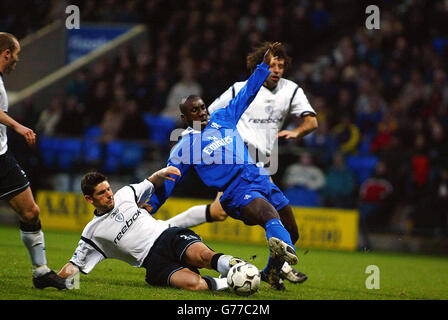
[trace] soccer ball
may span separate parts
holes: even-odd
[[[260,277],[259,270],[253,265],[249,263],[245,262],[240,262],[232,267],[229,271],[227,277],[227,281],[229,288],[237,294],[244,296],[248,296],[256,292],[260,285]]]

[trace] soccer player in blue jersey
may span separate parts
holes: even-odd
[[[251,157],[236,127],[239,120],[256,95],[270,73],[268,64],[276,55],[276,50],[280,44],[275,42],[266,52],[262,63],[258,66],[245,85],[230,102],[227,108],[217,110],[210,118],[204,103],[199,96],[190,96],[183,101],[180,107],[182,113],[181,117],[190,127],[172,151],[168,160],[168,166],[176,166],[182,175],[173,181],[166,181],[163,187],[158,189],[148,202],[154,214],[171,194],[174,187],[182,181],[188,171],[193,169],[207,186],[215,188],[223,192],[220,202],[223,208],[231,217],[241,220],[248,225],[261,225],[265,230],[270,250],[270,255],[268,263],[262,271],[262,275],[272,286],[280,282],[280,270],[285,261],[292,265],[298,262],[291,236],[282,224],[278,211],[289,205],[289,201],[275,184],[271,182],[268,170],[258,167]],[[293,237],[298,238],[297,226],[294,219],[289,219],[288,224],[289,230],[295,233]]]

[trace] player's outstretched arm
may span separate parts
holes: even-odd
[[[0,110],[0,123],[6,126],[11,128],[18,133],[24,137],[27,143],[30,147],[34,147],[36,143],[36,135],[33,130],[22,125],[9,116],[2,110]]]
[[[318,126],[318,122],[316,117],[311,115],[310,115],[303,117],[303,121],[301,125],[292,130],[283,130],[278,133],[278,138],[292,139],[296,139],[301,138],[305,136],[315,130]]]

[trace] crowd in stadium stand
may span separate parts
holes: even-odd
[[[149,25],[150,37],[137,53],[126,47],[115,57],[107,57],[90,69],[80,70],[63,93],[36,117],[35,128],[40,135],[58,135],[79,136],[94,125],[101,128],[103,142],[118,139],[145,140],[150,130],[141,117],[143,113],[175,117],[180,98],[192,93],[202,95],[206,104],[210,103],[234,82],[246,78],[245,56],[258,41],[274,40],[286,43],[294,63],[284,76],[300,84],[318,115],[319,129],[300,141],[289,141],[282,144],[307,150],[299,157],[292,155],[280,165],[286,167],[276,179],[294,203],[350,208],[359,207],[363,218],[369,217],[379,225],[394,224],[404,230],[428,229],[432,232],[447,232],[448,176],[448,82],[447,75],[448,41],[439,30],[448,30],[448,9],[445,2],[408,1],[398,5],[382,1],[380,30],[367,30],[363,23],[351,27],[346,35],[335,39],[330,37],[333,24],[344,12],[336,12],[329,1],[183,1],[89,1],[71,1],[80,6],[82,21],[141,23]],[[323,39],[328,40],[328,50],[315,56],[313,50],[322,45]]]

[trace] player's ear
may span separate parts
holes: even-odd
[[[88,195],[84,195],[85,200],[89,203],[92,204],[93,204],[93,198],[92,197]]]
[[[6,60],[10,58],[11,54],[11,50],[10,49],[6,49],[0,53],[0,57],[1,55],[5,60],[6,58]]]

